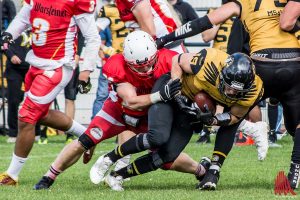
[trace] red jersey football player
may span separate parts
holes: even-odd
[[[107,77],[110,83],[110,94],[99,113],[95,117],[84,134],[80,136],[78,140],[74,141],[65,147],[65,148],[59,155],[51,166],[49,170],[35,186],[35,189],[48,189],[53,183],[56,177],[60,172],[64,171],[78,160],[84,151],[91,148],[102,141],[117,135],[126,130],[130,130],[137,134],[148,132],[147,110],[149,106],[160,101],[167,101],[171,99],[177,94],[181,87],[179,80],[175,80],[169,83],[158,92],[150,94],[155,81],[164,74],[170,71],[172,63],[172,57],[178,53],[170,50],[164,49],[157,51],[156,45],[152,37],[144,31],[136,31],[129,34],[124,41],[124,53],[115,55],[109,58],[103,68],[103,72]],[[198,163],[194,161],[193,166],[197,167]],[[94,184],[98,182],[102,180],[95,180]]]
[[[89,80],[89,75],[95,66],[95,62],[100,43],[100,38],[96,26],[93,13],[95,5],[95,0],[54,1],[36,0],[25,0],[24,5],[1,38],[2,49],[5,49],[10,42],[18,37],[22,31],[32,26],[32,50],[26,55],[26,60],[31,66],[26,76],[25,81],[26,98],[19,112],[19,122],[18,120],[19,131],[13,156],[9,167],[5,173],[0,174],[0,185],[16,185],[18,181],[18,176],[30,152],[34,142],[35,136],[34,132],[35,124],[39,122],[48,126],[79,136],[87,129],[59,111],[49,110],[50,105],[59,93],[67,84],[72,77],[75,64],[74,58],[76,47],[75,43],[77,32],[77,27],[79,27],[86,41],[86,47],[89,54],[81,69],[79,85],[79,92],[84,93],[88,92],[91,86]]]
[[[140,29],[147,32],[154,38],[158,38],[170,33],[170,32],[174,31],[177,27],[176,21],[174,19],[174,14],[170,9],[167,2],[164,0],[116,0],[115,2],[120,13],[120,17],[122,21],[124,21],[127,28],[137,30],[135,29]],[[184,49],[180,44],[182,43],[178,42],[170,46],[164,47],[170,49],[179,53],[183,53]]]

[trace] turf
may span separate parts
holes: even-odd
[[[33,191],[33,186],[47,170],[49,166],[56,156],[64,146],[64,136],[49,137],[49,145],[35,145],[25,166],[20,175],[20,184],[16,187],[0,187],[0,200],[9,199],[28,199],[32,200],[37,199],[107,199],[111,200],[120,199],[128,199],[132,200],[137,199],[173,200],[190,199],[228,199],[232,200],[237,199],[286,199],[286,197],[278,197],[274,195],[273,190],[275,176],[279,170],[287,171],[289,167],[291,150],[292,150],[292,140],[289,136],[278,142],[284,146],[281,148],[270,148],[267,159],[263,162],[257,161],[256,149],[252,146],[242,147],[234,147],[231,153],[226,160],[221,172],[221,178],[216,191],[200,191],[195,189],[196,180],[193,175],[161,170],[137,177],[133,178],[129,181],[124,183],[125,192],[114,192],[103,185],[93,185],[89,180],[89,169],[95,161],[98,156],[108,151],[114,147],[114,140],[109,140],[102,143],[96,148],[96,154],[91,162],[86,165],[82,164],[82,160],[58,177],[50,191]],[[195,143],[197,136],[194,136],[184,151],[197,160],[202,156],[210,156],[214,146],[210,144],[204,145],[199,145]],[[5,143],[6,137],[0,137],[0,171],[5,171],[9,164],[14,145]],[[299,199],[299,195],[292,198]]]

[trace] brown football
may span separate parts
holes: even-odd
[[[215,100],[206,93],[204,92],[200,92],[196,94],[194,98],[194,101],[198,106],[201,110],[201,111],[205,112],[206,111],[205,109],[205,105],[207,105],[207,106],[210,112],[211,111],[214,115],[216,111],[216,104]]]

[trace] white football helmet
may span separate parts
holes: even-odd
[[[153,39],[149,34],[143,31],[135,31],[131,33],[125,38],[125,40],[123,45],[124,51],[123,49],[123,54],[126,62],[129,68],[130,69],[135,73],[140,76],[144,77],[148,77],[152,75],[155,69],[155,64],[157,60],[157,52],[158,52],[155,41]]]

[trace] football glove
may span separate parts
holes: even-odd
[[[166,43],[165,39],[163,38],[165,37],[160,37],[162,38],[157,38],[156,41],[157,49],[159,49],[163,48]]]
[[[90,79],[89,77],[87,82],[85,81],[79,80],[78,85],[78,90],[81,94],[85,94],[89,92],[91,90],[92,86],[91,81],[90,83]]]
[[[176,80],[171,80],[159,90],[159,92],[161,100],[165,102],[171,100],[174,96],[178,94],[181,89],[181,84],[180,79],[174,79]]]
[[[8,32],[3,32],[1,36],[1,49],[3,50],[7,50],[9,46],[9,44],[12,44],[13,42],[13,36]]]

